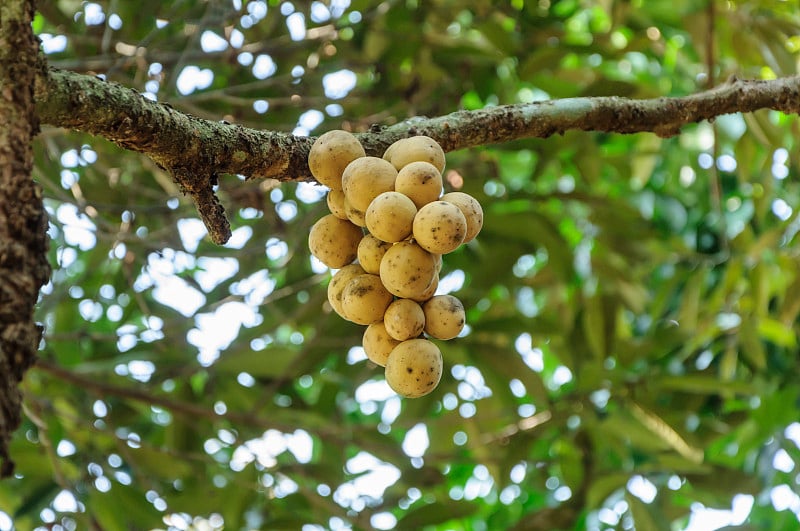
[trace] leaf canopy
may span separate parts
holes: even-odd
[[[483,204],[487,223],[477,240],[445,258],[443,284],[465,303],[469,330],[457,339],[441,343],[446,372],[436,392],[420,400],[400,400],[359,349],[363,328],[342,321],[325,304],[328,272],[309,259],[307,230],[326,210],[320,186],[220,176],[218,192],[232,221],[233,237],[223,248],[210,243],[192,205],[163,171],[146,158],[82,133],[45,128],[37,140],[35,177],[44,189],[50,220],[52,280],[42,294],[38,317],[46,326],[40,365],[25,376],[26,418],[12,445],[18,476],[0,484],[0,529],[52,526],[85,529],[344,529],[677,529],[699,521],[706,508],[732,510],[716,524],[794,530],[800,514],[796,465],[800,456],[798,327],[800,271],[796,247],[800,201],[797,117],[763,111],[695,124],[673,138],[576,132],[448,153],[447,172]],[[408,119],[500,104],[586,96],[658,97],[692,94],[733,76],[766,79],[796,75],[800,57],[800,16],[792,2],[620,1],[243,1],[94,2],[42,1],[34,24],[51,66],[99,74],[198,117],[308,136],[337,128],[359,131]]]

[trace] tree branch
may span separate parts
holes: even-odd
[[[249,426],[264,430],[270,428],[280,430],[288,433],[295,431],[298,427],[297,423],[284,422],[275,418],[262,416],[252,413],[229,411],[219,414],[213,410],[202,405],[179,400],[175,400],[165,396],[154,394],[148,390],[131,386],[121,386],[102,381],[95,377],[78,374],[43,358],[37,358],[34,368],[64,382],[69,383],[103,398],[112,396],[166,409],[176,415],[181,415],[189,419],[196,419],[201,418],[213,422],[225,420],[240,426]],[[333,440],[341,441],[341,436],[334,425],[333,427],[320,426],[316,428],[319,433]]]
[[[214,421],[226,418],[242,425],[263,426],[269,425],[289,432],[295,428],[287,424],[271,423],[266,423],[265,419],[251,415],[232,412],[227,412],[221,415],[210,409],[197,404],[182,401],[178,401],[162,396],[156,395],[145,389],[118,386],[89,377],[78,374],[44,359],[39,358],[36,363],[35,368],[63,381],[68,382],[102,397],[114,396],[167,409],[176,414],[184,415],[190,418],[202,418]]]
[[[193,197],[214,241],[223,244],[230,235],[230,229],[213,191],[217,175],[224,173],[243,175],[248,178],[274,178],[282,181],[313,180],[305,160],[314,139],[285,133],[255,130],[232,124],[203,120],[177,111],[167,104],[151,101],[131,89],[90,76],[53,69],[36,86],[37,110],[45,123],[102,136],[124,148],[143,153],[170,172],[183,191]],[[663,137],[676,136],[684,125],[731,113],[770,109],[793,114],[800,112],[800,76],[771,80],[731,80],[715,88],[691,96],[642,100],[613,97],[572,98],[542,102],[491,107],[474,111],[460,111],[436,118],[414,118],[389,127],[377,127],[358,135],[368,155],[380,155],[393,142],[404,137],[422,134],[433,137],[448,151],[524,138],[544,138],[570,130],[629,133],[652,132]]]

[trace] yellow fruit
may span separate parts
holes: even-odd
[[[358,260],[361,265],[367,273],[375,274],[379,274],[381,260],[386,251],[393,245],[380,240],[370,233],[364,236],[359,244],[357,252]]]
[[[417,302],[409,299],[397,299],[388,306],[384,315],[384,325],[388,334],[393,338],[400,341],[416,338],[422,334],[425,324],[425,316],[423,310]]]
[[[344,288],[350,280],[357,276],[365,273],[365,270],[358,264],[351,264],[343,267],[332,277],[328,285],[327,292],[328,301],[336,313],[343,318],[347,319],[342,309],[342,296]]]
[[[357,257],[357,248],[363,234],[361,229],[348,221],[337,218],[332,213],[319,219],[312,227],[309,234],[309,248],[312,254],[327,266],[336,269],[340,268],[352,262]]]
[[[417,243],[424,249],[435,254],[446,254],[458,248],[465,239],[467,227],[466,220],[462,212],[456,205],[443,201],[435,201],[424,206],[420,209],[414,219],[413,226],[413,236]]]
[[[344,194],[342,190],[332,190],[327,193],[326,199],[327,205],[331,213],[340,219],[347,220],[347,216],[344,203]]]
[[[344,207],[347,218],[350,222],[360,227],[366,227],[365,215],[365,211],[356,209],[351,205],[345,196],[344,203]]]
[[[395,244],[385,253],[380,265],[380,277],[382,282],[391,293],[399,297],[406,298],[418,297],[428,290],[436,275],[436,260],[434,256],[423,249],[415,243],[410,241],[403,241]]]
[[[412,339],[401,343],[394,348],[388,356],[385,368],[385,375],[387,383],[396,393],[409,398],[416,398],[428,394],[435,389],[441,378],[443,367],[443,361],[441,353],[438,347],[430,341],[425,339]]]
[[[441,196],[443,183],[440,171],[433,165],[427,162],[412,162],[401,168],[398,172],[395,184],[395,191],[402,193],[411,199],[418,209],[429,203],[437,200]]]
[[[342,310],[347,319],[357,324],[368,325],[382,320],[386,309],[392,301],[393,297],[383,285],[379,276],[368,274],[363,274],[353,278],[346,284],[342,293]]]
[[[442,173],[445,165],[445,155],[440,145],[432,138],[425,136],[416,136],[399,140],[390,146],[387,150],[389,154],[391,163],[396,169],[400,170],[409,163],[421,161],[431,163]]]
[[[459,299],[451,295],[438,295],[433,297],[422,305],[422,309],[425,317],[425,332],[433,338],[446,340],[451,339],[459,335],[465,325],[466,319],[463,305]]]
[[[353,208],[365,212],[373,199],[383,192],[394,190],[394,184],[397,173],[396,169],[388,162],[380,158],[374,157],[362,157],[351,162],[345,169],[342,176],[342,187],[348,202]]]
[[[333,130],[325,133],[316,139],[309,152],[308,161],[309,168],[313,176],[322,184],[332,189],[342,190],[341,178],[345,167],[355,159],[365,156],[365,151],[356,137],[347,131],[339,130]]]
[[[399,141],[396,141],[390,145],[385,151],[382,157],[385,161],[391,162],[392,152],[393,154],[394,149]]]
[[[453,204],[459,208],[464,216],[467,224],[467,228],[464,243],[471,241],[475,238],[482,228],[484,216],[482,208],[478,200],[470,195],[463,192],[449,192],[441,197],[442,201],[448,202]]]
[[[417,209],[411,199],[398,192],[390,191],[379,194],[372,202],[367,209],[365,217],[366,226],[372,235],[385,242],[398,242],[408,238],[411,234]]]
[[[401,342],[389,336],[382,321],[368,325],[363,335],[362,341],[362,345],[368,358],[373,362],[381,367],[385,367],[389,353]]]
[[[418,303],[422,303],[427,301],[434,296],[439,284],[439,276],[438,271],[430,286],[423,292],[419,295],[415,297],[411,297],[410,299]]]

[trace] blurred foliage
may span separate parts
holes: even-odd
[[[450,286],[468,309],[469,333],[441,345],[447,370],[437,391],[422,400],[400,400],[387,390],[380,371],[362,359],[359,327],[343,322],[324,304],[328,273],[314,266],[306,248],[307,230],[326,209],[315,187],[223,177],[219,191],[236,229],[230,244],[218,248],[205,239],[191,204],[152,162],[95,137],[46,128],[37,140],[35,178],[43,185],[51,221],[53,280],[42,295],[38,317],[47,325],[40,366],[28,373],[24,386],[27,418],[12,445],[18,476],[0,484],[0,529],[84,529],[218,528],[237,529],[683,529],[706,508],[726,509],[716,523],[754,529],[796,529],[798,525],[800,259],[797,251],[800,199],[797,118],[766,111],[694,125],[675,138],[577,133],[450,153],[447,166],[486,207],[486,227],[478,239],[444,260]],[[270,2],[238,0],[139,2],[42,1],[35,24],[52,66],[105,76],[195,116],[314,136],[332,128],[354,129],[489,105],[578,96],[656,97],[695,93],[732,76],[769,79],[798,73],[800,18],[794,2],[678,0],[398,1]]]

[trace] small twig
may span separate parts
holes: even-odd
[[[212,410],[192,403],[180,402],[131,387],[125,387],[109,384],[96,379],[80,375],[46,360],[40,358],[34,367],[59,379],[76,385],[86,390],[103,397],[108,396],[115,396],[162,407],[174,412],[192,417],[197,417],[215,420],[224,418]],[[254,418],[237,418],[237,420],[247,424],[254,424]],[[237,416],[236,414],[225,414],[228,416],[232,415]]]
[[[191,30],[189,41],[184,48],[167,79],[164,84],[163,88],[166,92],[171,93],[175,91],[179,75],[181,74],[187,61],[187,56],[198,47],[202,32],[208,28],[216,14],[216,7],[214,2],[209,2],[206,6],[204,13],[198,24],[184,26],[185,30]]]
[[[524,418],[515,423],[507,425],[496,432],[484,434],[481,438],[480,445],[487,445],[508,440],[511,437],[520,432],[526,432],[539,427],[552,419],[552,413],[547,410],[537,413],[532,416]]]
[[[81,375],[40,358],[33,369],[42,371],[60,380],[71,383],[87,391],[102,397],[114,396],[164,408],[174,413],[195,419],[202,418],[214,421],[227,420],[243,426],[252,426],[261,430],[272,428],[287,432],[293,432],[298,426],[247,413],[241,413],[230,411],[220,415],[213,410],[197,404],[179,401],[153,394],[145,390],[109,384],[94,378]],[[333,432],[329,433],[323,430],[328,435],[333,436]]]
[[[711,150],[712,164],[709,170],[709,190],[711,210],[717,215],[712,228],[718,236],[720,248],[723,253],[728,253],[730,249],[727,224],[724,208],[724,202],[720,172],[717,165],[720,154],[719,141],[719,128],[713,119],[710,124],[713,141]],[[716,79],[715,67],[716,63],[716,54],[715,50],[716,30],[715,22],[716,18],[715,0],[708,0],[707,13],[706,58],[707,78],[706,83],[707,87],[713,87]]]

